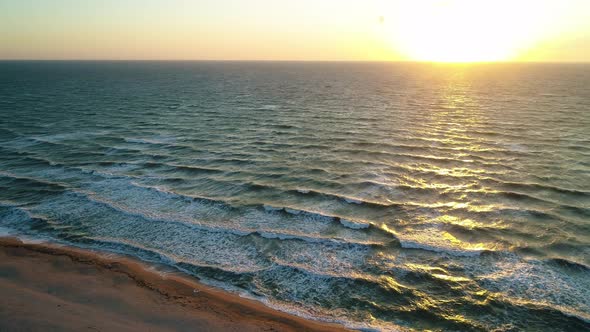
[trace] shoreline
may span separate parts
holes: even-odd
[[[194,278],[174,273],[160,273],[148,264],[133,258],[47,243],[27,243],[15,237],[0,237],[0,293],[4,294],[0,305],[0,330],[44,330],[75,331],[84,330],[105,331],[109,330],[126,331],[148,330],[153,331],[192,331],[196,330],[219,331],[347,331],[345,327],[336,324],[313,321],[276,310],[254,300],[243,298],[235,294],[200,283]]]

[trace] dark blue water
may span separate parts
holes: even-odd
[[[205,282],[260,300],[271,306],[303,316],[381,330],[402,327],[450,331],[487,330],[507,331],[528,330],[579,331],[590,328],[590,65],[497,64],[463,66],[416,64],[356,63],[155,62],[0,62],[0,225],[5,233],[132,255],[148,261],[162,263],[199,277]]]

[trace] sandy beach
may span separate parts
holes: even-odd
[[[14,238],[1,238],[0,243],[0,293],[2,297],[0,304],[0,331],[296,331],[338,331],[344,329],[338,326],[310,321],[271,309],[257,302],[203,285],[194,280],[172,274],[161,274],[140,262],[124,257],[102,255],[69,247],[24,243]]]

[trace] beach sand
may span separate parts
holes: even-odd
[[[242,298],[236,295],[200,284],[195,280],[175,274],[162,274],[136,260],[119,256],[103,255],[70,247],[25,243],[13,238],[0,238],[0,331],[243,331],[343,331],[343,327],[310,321],[271,309],[258,302]]]

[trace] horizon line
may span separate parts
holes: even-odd
[[[576,61],[521,61],[517,60],[509,61],[490,61],[456,62],[434,61],[402,60],[354,60],[332,59],[328,60],[308,59],[300,60],[302,59],[106,59],[79,59],[75,58],[67,59],[55,59],[49,58],[45,59],[27,58],[0,58],[0,62],[271,62],[300,63],[304,62],[311,63],[399,63],[430,64],[453,65],[486,64],[590,64],[590,60]]]

